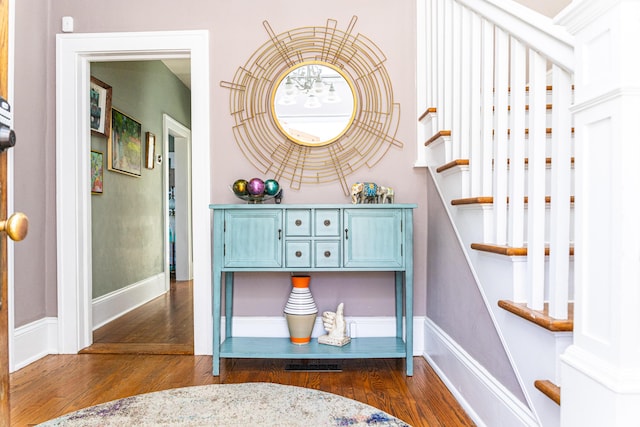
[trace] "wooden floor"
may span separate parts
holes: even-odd
[[[193,354],[193,298],[191,281],[172,281],[169,293],[157,298],[138,309],[130,312],[93,332],[93,345],[82,350],[81,353],[94,354]]]
[[[422,356],[414,358],[414,377],[406,377],[404,360],[398,359],[342,360],[330,362],[339,364],[341,372],[287,371],[287,365],[301,361],[252,359],[224,359],[221,363],[221,376],[213,377],[211,356],[196,356],[185,354],[161,354],[173,346],[193,346],[192,325],[184,319],[191,318],[191,299],[190,282],[176,284],[167,301],[160,303],[156,300],[138,309],[129,316],[128,326],[121,323],[110,324],[95,333],[94,341],[104,347],[96,352],[74,355],[49,355],[12,374],[10,378],[11,421],[13,426],[30,426],[84,407],[136,394],[194,385],[249,382],[269,382],[307,387],[337,394],[369,404],[402,419],[413,426],[473,426],[473,424]],[[165,319],[148,313],[158,311],[157,306],[167,304],[170,309],[165,311]],[[155,327],[147,328],[141,319],[154,317]],[[135,326],[150,331],[147,338]],[[310,365],[327,361],[309,361]],[[179,325],[169,325],[174,318]],[[113,345],[110,352],[105,350],[109,344]],[[119,348],[125,354],[114,354]],[[169,339],[160,341],[159,336]]]

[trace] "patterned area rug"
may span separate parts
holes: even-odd
[[[208,385],[173,389],[128,397],[83,409],[41,424],[39,426],[243,426],[355,426],[410,426],[398,419],[373,407],[335,394],[299,387],[267,383],[243,383],[237,384]]]

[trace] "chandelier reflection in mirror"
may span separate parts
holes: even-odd
[[[281,183],[288,179],[291,188],[300,189],[302,185],[339,181],[345,195],[350,194],[346,177],[365,165],[370,168],[377,164],[392,147],[401,149],[404,145],[396,138],[400,115],[400,105],[394,102],[391,81],[384,65],[386,57],[370,39],[361,34],[353,34],[358,17],[354,16],[345,31],[337,29],[337,21],[329,19],[325,27],[300,27],[276,34],[267,21],[262,22],[270,38],[237,70],[232,82],[221,81],[221,86],[230,90],[230,111],[235,123],[233,130],[235,139],[244,156],[265,176],[272,176]],[[326,122],[326,115],[319,114],[324,107],[347,106],[348,112],[343,123],[328,135],[320,135],[315,128],[298,129],[302,125]],[[338,84],[338,76],[346,83],[347,91],[342,93]],[[295,119],[291,112],[296,107]]]
[[[278,128],[293,141],[302,145],[317,146],[329,144],[341,137],[348,129],[352,122],[356,111],[356,100],[354,87],[343,73],[332,65],[321,61],[307,61],[296,65],[285,72],[274,86],[274,90],[272,95],[273,117]]]
[[[323,78],[323,70],[328,69],[320,65],[308,64],[299,67],[287,74],[282,84],[284,92],[277,101],[279,105],[290,105],[297,104],[300,96],[304,97],[303,108],[319,108],[324,104],[339,103],[341,99],[336,92],[334,79],[341,77],[336,72],[328,76],[326,72]]]

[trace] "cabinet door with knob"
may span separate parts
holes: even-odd
[[[231,209],[225,211],[224,234],[224,267],[267,268],[282,268],[283,222],[281,209],[263,209],[259,210],[243,209]]]
[[[344,209],[344,267],[351,268],[379,268],[400,269],[404,268],[403,244],[404,240],[403,217],[401,209]]]

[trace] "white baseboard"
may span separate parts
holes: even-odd
[[[534,414],[518,399],[498,381],[449,336],[427,317],[424,326],[424,356],[468,414],[478,426],[496,426],[531,427],[539,425]]]
[[[45,318],[16,329],[14,339],[13,360],[10,367],[11,372],[22,368],[49,354],[58,354],[57,341],[57,318]],[[281,337],[288,337],[288,330],[285,318],[280,316],[262,317],[234,317],[234,336]],[[395,317],[346,317],[346,321],[349,326],[353,337],[395,336]],[[423,356],[425,330],[425,317],[414,317],[414,356]],[[313,338],[324,334],[321,319],[317,318],[313,333]],[[221,328],[224,340],[225,319],[223,318]]]
[[[163,294],[169,290],[166,286],[166,281],[164,272],[156,275],[113,292],[94,299],[92,302],[93,330],[98,328],[142,305]]]
[[[11,354],[10,369],[10,373],[18,370],[34,362],[47,355],[58,353],[57,342],[57,318],[53,317],[40,319],[27,325],[16,328],[14,332],[13,347]]]

